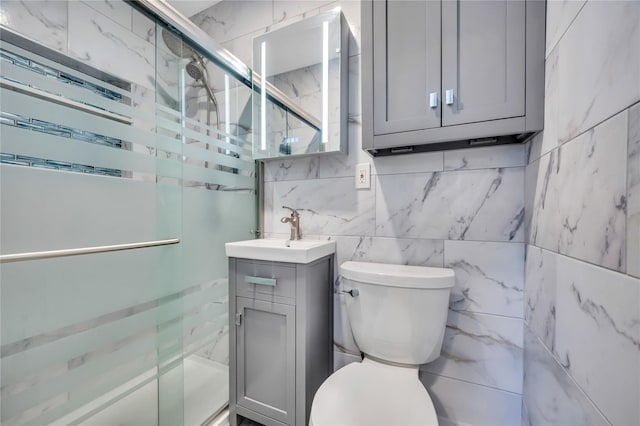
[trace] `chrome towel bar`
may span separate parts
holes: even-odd
[[[90,247],[73,249],[68,249],[23,253],[0,255],[0,263],[6,263],[23,261],[47,259],[72,256],[110,252],[143,248],[176,244],[181,241],[177,238],[169,239],[144,242],[112,245]]]

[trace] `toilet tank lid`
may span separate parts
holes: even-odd
[[[341,265],[340,270],[341,277],[351,280],[394,287],[434,289],[441,288],[451,288],[454,284],[454,273],[453,269],[443,268],[415,266],[362,262],[347,261]]]

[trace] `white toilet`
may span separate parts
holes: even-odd
[[[348,317],[356,343],[365,356],[363,362],[350,364],[332,374],[319,388],[313,400],[310,416],[310,426],[438,425],[437,417],[431,398],[419,380],[419,365],[435,360],[440,355],[447,315],[450,289],[454,284],[454,272],[450,269],[356,262],[346,262],[339,267],[344,291],[353,291],[347,304]]]

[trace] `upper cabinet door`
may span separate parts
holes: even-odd
[[[442,116],[442,125],[447,126],[521,116],[525,115],[525,0],[449,0],[442,3],[442,87],[444,102]]]
[[[373,2],[373,52],[374,134],[381,134],[440,127],[442,101],[440,88],[441,70],[441,5],[439,1],[392,0],[377,1]]]

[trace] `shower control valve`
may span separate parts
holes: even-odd
[[[360,294],[358,289],[354,289],[350,290],[345,290],[341,291],[341,293],[345,293],[351,295],[352,297],[356,297]]]

